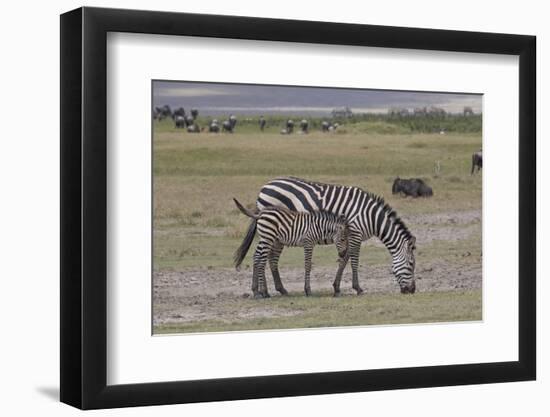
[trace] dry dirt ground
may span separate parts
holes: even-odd
[[[273,309],[269,307],[269,301],[250,299],[251,267],[238,271],[227,268],[204,268],[173,271],[155,271],[153,278],[153,326],[202,322],[207,320],[224,321],[246,320],[251,318],[291,316],[300,313],[291,310]],[[461,248],[445,259],[435,256],[416,264],[417,292],[438,292],[482,289],[482,253]],[[410,222],[417,239],[417,246],[437,245],[437,241],[453,242],[475,238],[480,232],[481,210],[464,211],[410,216]],[[368,265],[362,262],[359,271],[360,286],[368,293],[395,293],[400,292],[390,270],[391,265]],[[336,267],[336,258],[334,267],[313,267],[312,284],[313,296],[330,296]],[[284,254],[280,263],[281,278],[288,292],[298,294],[303,291],[303,268],[284,268]],[[341,285],[343,297],[355,296],[351,286],[351,269],[348,264]],[[271,275],[268,268],[266,276],[271,295],[278,296],[272,285]],[[362,250],[362,258],[371,245],[382,245],[373,239]]]

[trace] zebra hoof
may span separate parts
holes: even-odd
[[[262,299],[264,298],[263,295],[262,295],[258,293],[256,294],[254,294],[253,297],[255,299]]]
[[[356,291],[356,292],[358,296],[363,294],[364,292],[361,288],[357,288]]]
[[[305,292],[305,296],[307,297],[311,296],[311,292],[312,291],[308,290],[303,291]]]
[[[277,290],[282,296],[286,296],[288,295],[288,291],[286,289],[282,288],[283,289],[277,289]]]
[[[334,298],[339,297],[341,296],[341,292],[339,291],[335,291],[333,295]]]

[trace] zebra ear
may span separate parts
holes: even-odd
[[[412,236],[409,243],[412,250],[416,249],[416,238],[413,236]]]

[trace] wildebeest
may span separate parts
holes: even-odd
[[[172,112],[170,106],[166,105],[162,106],[164,107],[156,107],[155,110],[154,115],[157,120],[160,121],[168,117],[172,117]]]
[[[293,133],[294,125],[294,121],[292,119],[288,119],[286,122],[286,129],[288,134],[292,134]]]
[[[306,119],[302,119],[300,123],[300,128],[302,132],[302,133],[306,134],[308,133],[309,123]]]
[[[338,128],[339,124],[337,123],[332,123],[327,121],[323,121],[321,125],[321,128],[322,132],[333,132]]]
[[[194,124],[195,120],[192,116],[189,115],[185,117],[185,123],[188,128]]]
[[[222,131],[226,131],[230,133],[234,133],[234,130],[237,123],[237,119],[236,116],[232,115],[230,115],[229,119],[224,121],[222,124]]]
[[[432,188],[427,185],[422,179],[417,178],[405,179],[401,179],[397,177],[394,182],[392,188],[392,194],[397,194],[401,193],[406,196],[410,196],[414,198],[421,197],[431,197],[433,194]]]
[[[191,109],[191,116],[192,116],[194,120],[195,119],[198,117],[199,113],[198,109]]]
[[[259,122],[260,130],[263,132],[265,128],[266,124],[266,121],[263,116],[260,116]]]
[[[186,123],[185,116],[180,115],[176,115],[174,119],[175,124],[175,128],[182,128],[186,127]]]
[[[225,120],[222,124],[222,131],[226,132],[233,133],[233,131],[232,126],[229,120]]]
[[[477,166],[477,173],[482,167],[482,153],[481,148],[480,150],[472,154],[472,162],[471,175],[475,174],[474,173],[474,170]]]
[[[200,133],[201,131],[200,127],[197,123],[193,123],[193,124],[187,126],[187,132],[190,133]]]
[[[180,107],[172,113],[172,118],[175,120],[177,116],[183,116],[184,119],[187,116],[183,107]]]
[[[220,130],[219,124],[217,119],[213,119],[209,126],[209,132],[214,133],[218,133]]]

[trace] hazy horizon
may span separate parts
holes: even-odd
[[[427,92],[360,89],[282,86],[244,84],[234,84],[174,81],[152,81],[153,107],[168,105],[173,109],[181,107],[186,109],[197,108],[202,115],[214,116],[232,113],[246,115],[262,115],[298,114],[306,116],[329,116],[332,110],[348,107],[355,113],[387,113],[389,108],[406,108],[411,110],[417,107],[434,106],[442,108],[449,113],[462,113],[464,106],[470,106],[475,113],[482,113],[482,94],[469,93]]]

